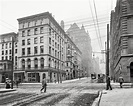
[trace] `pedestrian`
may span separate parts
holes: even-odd
[[[18,88],[19,81],[18,77],[15,81],[16,87]]]
[[[120,88],[124,87],[122,85],[124,81],[123,77],[119,77]]]
[[[42,92],[43,88],[45,93],[46,92],[47,82],[46,83],[46,78],[43,78],[42,81],[42,87],[40,91]]]
[[[9,89],[10,89],[10,82],[9,78],[6,78],[5,85],[7,86],[4,88]]]
[[[107,80],[106,81],[107,85],[106,90],[110,89],[111,90],[112,90],[111,83],[110,85],[110,80],[111,80],[109,76],[107,76]]]

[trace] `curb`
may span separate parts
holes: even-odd
[[[16,91],[16,89],[2,89],[1,91],[0,89],[0,93],[4,93],[9,92]]]
[[[99,95],[94,101],[92,105],[93,106],[99,106],[100,101],[102,96],[102,91],[98,91],[98,95]]]

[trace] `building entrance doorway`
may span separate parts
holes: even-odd
[[[133,62],[131,62],[130,65],[130,80],[133,84]]]

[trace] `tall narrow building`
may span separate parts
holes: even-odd
[[[127,82],[132,82],[133,80],[133,1],[131,0],[117,0],[116,6],[114,11],[111,12],[110,32],[110,57],[110,68],[111,66],[110,74],[114,80],[118,81],[119,76],[120,76],[124,77],[124,81]]]
[[[6,77],[7,78],[11,79],[12,77],[12,66],[13,64],[15,70],[16,69],[18,68],[18,46],[17,48],[18,44],[18,40],[17,37],[18,39],[18,34],[17,34],[13,32],[9,33],[8,33],[0,35],[0,82],[5,82]],[[12,61],[12,57],[14,54],[14,64]],[[14,53],[12,56],[13,51]],[[14,44],[14,48],[13,46]]]
[[[93,72],[92,69],[93,71],[92,62],[92,53],[91,40],[89,35],[85,30],[84,26],[82,24],[81,30],[75,22],[74,25],[73,23],[67,31],[69,37],[70,35],[70,37],[80,50],[82,53],[82,64],[84,68],[85,66],[85,70],[87,71],[88,76]]]

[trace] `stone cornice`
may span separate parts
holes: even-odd
[[[49,12],[45,12],[43,13],[37,14],[25,17],[17,19],[19,23],[25,22],[26,21],[38,19],[40,16],[40,18],[45,17],[47,16],[47,18],[50,13]]]

